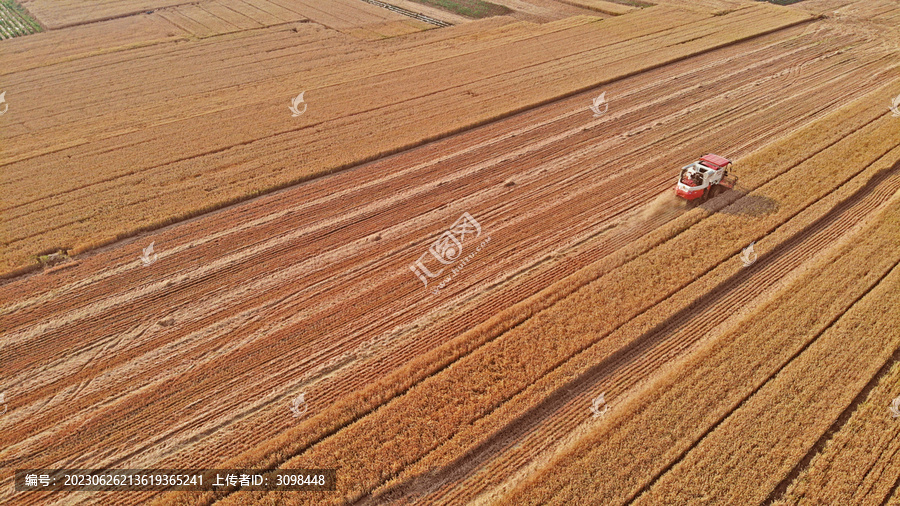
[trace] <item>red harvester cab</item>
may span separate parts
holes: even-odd
[[[696,161],[682,168],[675,189],[677,195],[693,204],[705,201],[728,189],[733,188],[737,181],[735,176],[728,177],[728,171],[733,163],[729,160],[716,154],[707,154]]]

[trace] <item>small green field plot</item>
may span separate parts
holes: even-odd
[[[41,26],[33,19],[17,4],[11,0],[0,0],[0,40],[2,40],[38,32],[42,31]]]
[[[457,14],[473,18],[483,18],[493,16],[508,14],[513,11],[505,6],[495,4],[481,0],[412,0],[418,3],[440,8]]]

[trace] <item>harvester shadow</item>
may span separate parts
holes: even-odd
[[[762,196],[748,194],[747,190],[740,188],[736,188],[722,195],[734,203],[717,210],[714,201],[715,199],[701,205],[701,207],[712,212],[716,212],[724,214],[741,216],[758,217],[770,214],[776,212],[780,206],[776,200]]]
[[[560,386],[551,394],[446,466],[389,488],[376,498],[376,502],[385,499],[392,500],[407,495],[430,491],[444,483],[457,482],[476,473],[481,466],[495,456],[519,444],[522,438],[536,429],[551,416],[579,397],[587,396],[600,383],[612,377],[617,372],[635,363],[658,345],[677,333],[704,308],[712,307],[740,288],[755,292],[754,297],[769,287],[763,283],[753,284],[747,283],[754,274],[793,251],[802,243],[835,222],[859,201],[874,192],[882,182],[900,171],[900,163],[877,173],[861,188],[843,200],[826,213],[768,252],[760,256],[754,264],[740,270],[669,317],[567,383]],[[725,312],[718,317],[722,322],[731,314]],[[606,334],[604,338],[619,330],[626,322]],[[586,350],[599,340],[577,351],[575,355]],[[698,275],[698,279],[718,266]],[[589,416],[587,403],[584,416]],[[628,320],[641,316],[642,312]],[[799,211],[786,219],[793,218]],[[729,258],[737,254],[736,250]]]

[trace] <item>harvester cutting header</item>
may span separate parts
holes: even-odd
[[[682,168],[675,189],[677,195],[685,199],[692,205],[704,202],[728,189],[732,189],[737,182],[737,177],[728,175],[728,171],[733,163],[726,158],[713,154],[707,154],[696,161]]]

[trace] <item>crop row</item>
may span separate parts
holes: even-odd
[[[40,32],[41,28],[39,24],[29,17],[25,11],[11,0],[2,0],[0,3],[0,40]]]

